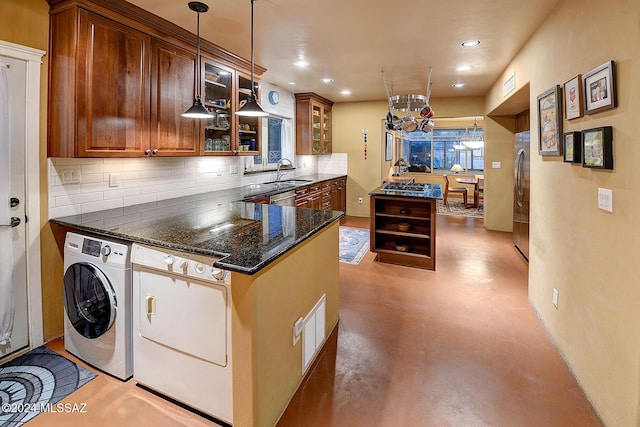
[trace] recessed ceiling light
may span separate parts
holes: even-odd
[[[472,67],[468,65],[462,65],[456,68],[456,70],[460,72],[469,71],[473,68]]]
[[[343,95],[351,95],[352,92],[350,90],[346,89],[342,90],[340,93]]]
[[[301,59],[296,61],[292,64],[298,67],[306,67],[310,65],[310,64],[308,61]]]
[[[453,87],[458,88],[462,88],[466,86],[468,84],[464,83],[456,83],[452,84]]]
[[[319,80],[323,83],[327,83],[327,84],[332,82],[335,80],[329,77],[324,77],[326,78],[322,78]]]
[[[292,81],[288,82],[289,85],[295,85],[296,83]]]
[[[476,39],[470,39],[462,42],[461,45],[464,47],[471,47],[476,46],[480,44],[480,41]]]

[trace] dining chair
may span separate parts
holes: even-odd
[[[477,185],[478,191],[478,202],[479,206],[478,207],[479,209],[483,209],[484,201],[484,175],[476,175],[476,178],[478,182],[478,187]],[[482,203],[479,202],[482,201]]]
[[[445,181],[444,202],[445,206],[449,209],[448,201],[448,197],[449,193],[459,193],[463,195],[463,199],[465,208],[467,207],[467,198],[468,192],[467,188],[463,187],[451,187],[447,174],[442,174]]]

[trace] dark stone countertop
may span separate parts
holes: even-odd
[[[443,198],[441,186],[440,184],[426,184],[426,190],[424,193],[418,192],[395,191],[389,190],[384,190],[382,186],[375,189],[370,192],[369,191],[369,195],[378,196],[396,196],[416,198],[433,199],[441,199]]]
[[[254,274],[312,235],[344,216],[343,212],[250,203],[236,200],[247,197],[242,188],[213,192],[96,212],[51,219],[52,223],[101,236],[215,257],[214,266],[232,271],[248,274]],[[324,181],[325,177],[318,177],[314,182]]]

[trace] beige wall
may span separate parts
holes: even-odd
[[[48,224],[48,211],[46,141],[46,135],[48,75],[48,56],[44,54],[41,72],[40,118],[40,188],[41,258],[44,340],[46,341],[63,334],[63,314],[61,280],[63,263],[61,253],[54,239]],[[45,0],[0,0],[0,39],[14,43],[48,51],[49,21],[49,6]]]
[[[299,317],[305,318],[324,293],[326,297],[325,337],[337,326],[339,306],[338,235],[339,223],[335,222],[312,237],[255,275],[232,273],[232,358],[233,370],[234,426],[274,426],[302,380],[302,339],[293,345],[293,325]]]
[[[640,183],[636,162],[640,157],[637,120],[640,115],[640,48],[637,42],[640,38],[640,3],[636,0],[613,0],[606,2],[591,0],[561,0],[556,8],[513,61],[487,97],[487,111],[491,111],[502,103],[502,82],[515,70],[518,88],[530,83],[532,159],[531,166],[531,229],[529,290],[530,300],[596,409],[607,426],[640,426],[640,336],[637,331],[640,323],[640,290],[637,269],[634,264],[640,227],[637,217],[640,201],[636,196]],[[608,125],[614,128],[614,171],[591,170],[562,162],[562,157],[542,157],[537,154],[537,124],[536,96],[557,84],[561,85],[578,74],[583,74],[611,59],[616,60],[618,105],[616,109],[564,122],[564,131],[573,131]],[[597,193],[599,186],[613,190],[613,214],[597,209]],[[559,289],[559,305],[557,311],[552,304],[552,288]]]

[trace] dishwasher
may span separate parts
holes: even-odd
[[[137,244],[133,244],[131,252],[133,296],[133,339],[134,379],[141,385],[194,408],[229,424],[233,423],[230,316],[230,272],[213,267],[216,258],[181,252]]]
[[[273,205],[290,206],[295,206],[295,201],[296,195],[295,191],[285,191],[287,192],[280,193],[270,196],[269,203]]]

